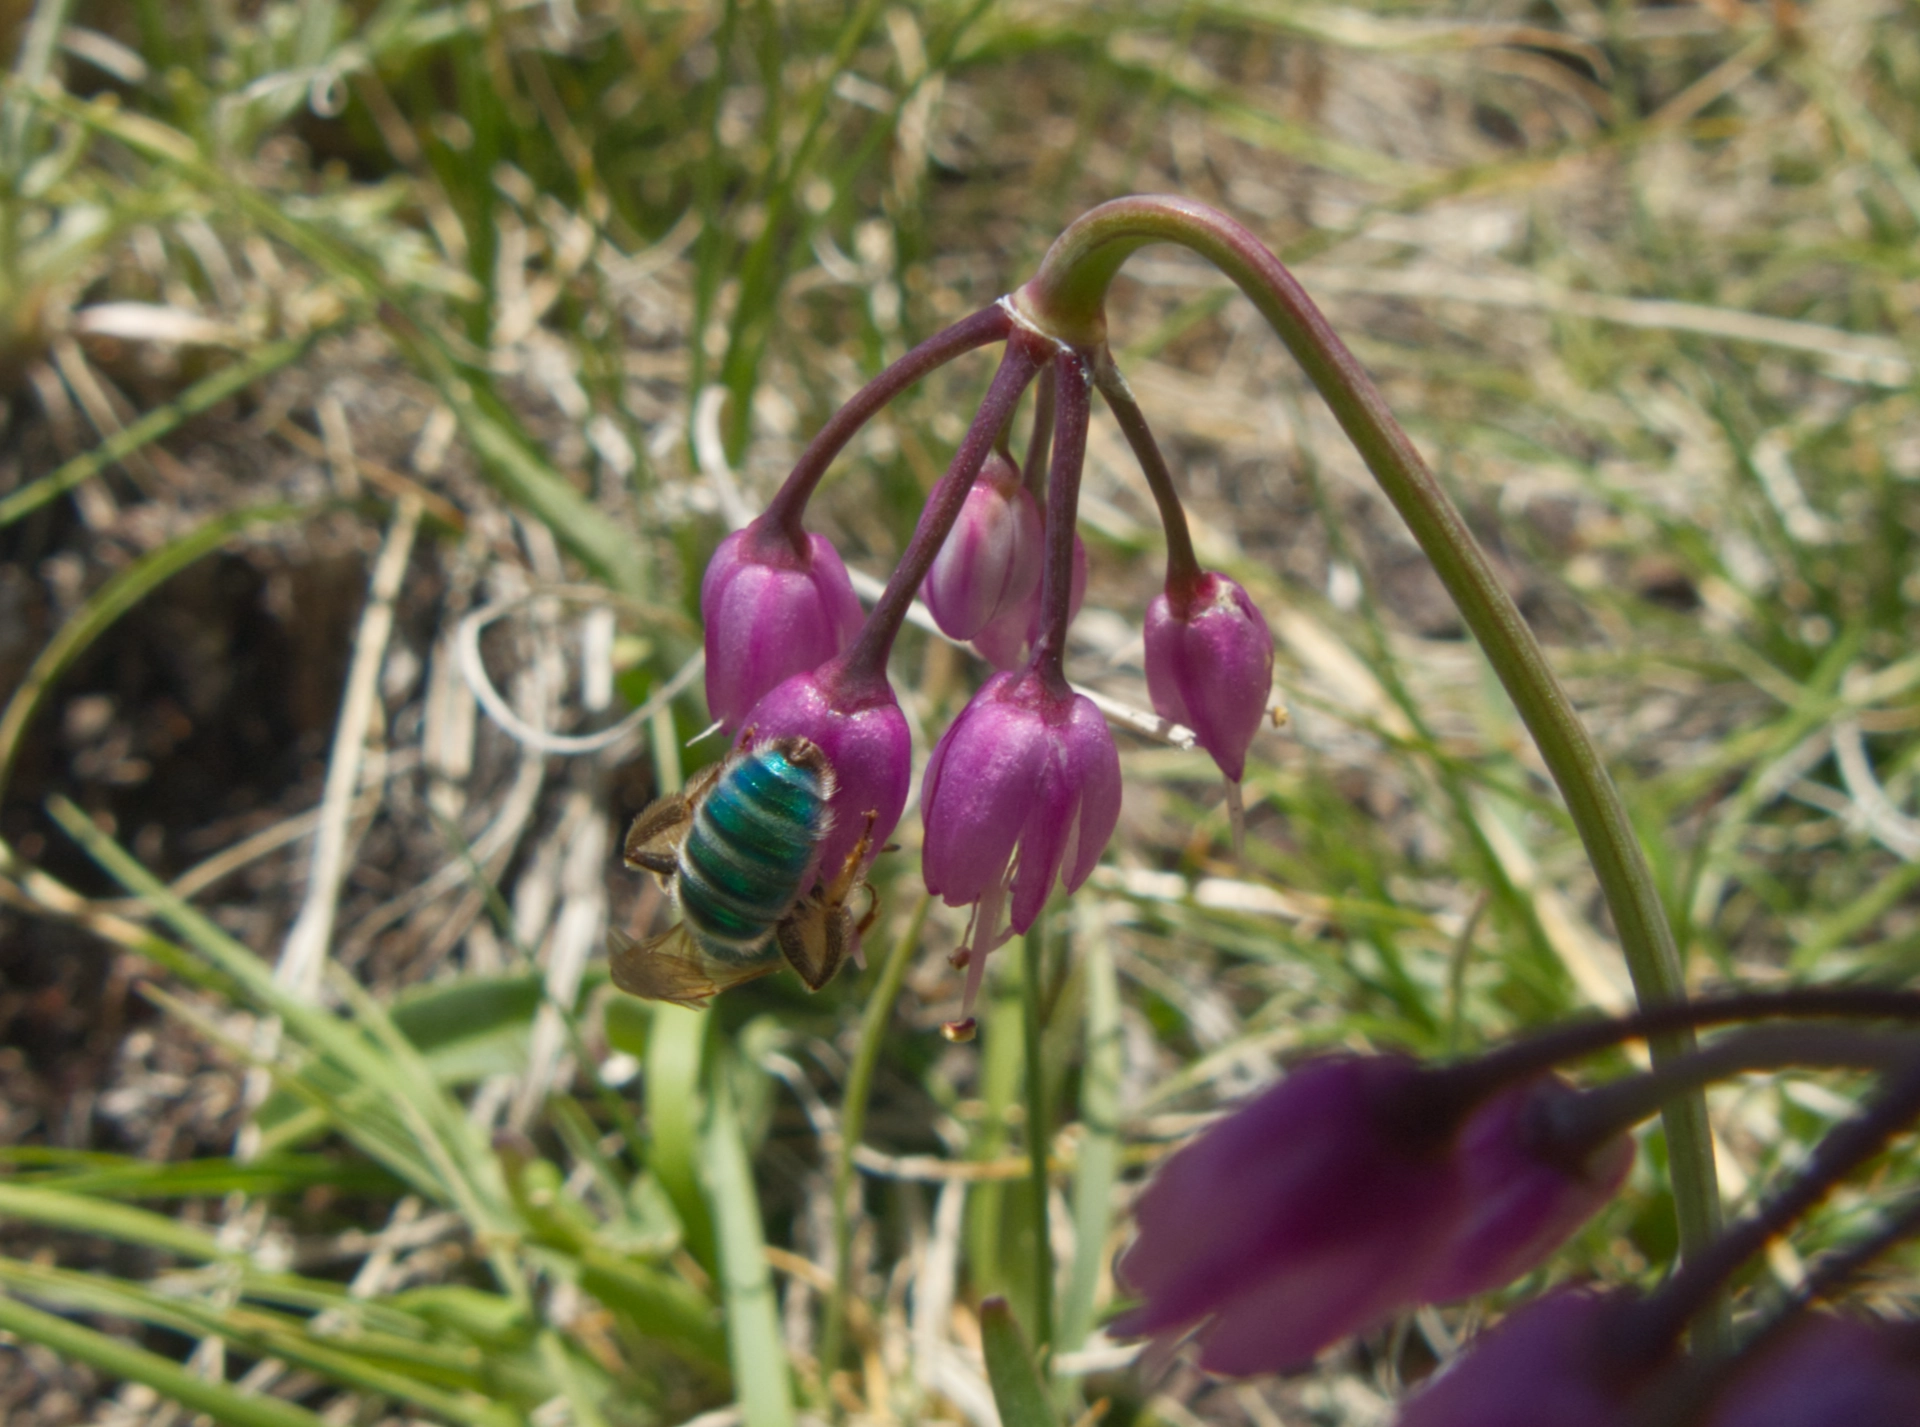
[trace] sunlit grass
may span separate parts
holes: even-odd
[[[661,790],[720,753],[690,692],[608,759],[526,756],[482,724],[462,774],[432,682],[470,610],[569,577],[616,592],[618,697],[637,707],[696,652],[692,595],[732,498],[764,499],[815,425],[883,361],[1020,280],[1064,221],[1119,191],[1178,190],[1232,210],[1295,259],[1497,557],[1608,750],[1696,981],[1906,977],[1915,963],[1914,483],[1920,479],[1911,294],[1920,199],[1920,40],[1903,15],[1781,32],[1771,7],[1566,7],[1552,20],[1354,8],[622,5],[117,5],[34,8],[1,104],[1,558],[23,565],[75,551],[84,586],[27,655],[0,727],[7,770],[86,652],[190,559],[343,519],[378,542],[406,501],[429,501],[411,571],[464,586],[429,606],[422,681],[380,705],[375,805],[411,858],[367,875],[449,868],[429,899],[392,913],[415,945],[453,927],[432,966],[388,978],[374,927],[342,929],[318,992],[290,990],[270,970],[308,885],[303,840],[244,946],[222,927],[245,899],[217,884],[196,912],[109,834],[106,784],[17,815],[42,851],[7,853],[8,917],[69,920],[132,957],[150,997],[250,1079],[258,1129],[229,1154],[170,1164],[51,1148],[43,1130],[6,1151],[0,1217],[46,1230],[53,1252],[0,1259],[0,1328],[226,1421],[675,1422],[733,1403],[750,1427],[814,1416],[979,1421],[983,1296],[1005,1294],[1029,1337],[1054,1344],[1058,1410],[1110,1398],[1109,1421],[1246,1417],[1231,1395],[1121,1375],[1098,1333],[1129,1186],[1173,1139],[1309,1047],[1371,1044],[1449,1055],[1626,994],[1590,874],[1524,733],[1383,502],[1271,336],[1209,274],[1150,250],[1116,287],[1114,343],[1185,484],[1201,549],[1275,616],[1290,724],[1255,744],[1241,863],[1204,759],[1122,738],[1129,803],[1105,868],[1045,922],[1036,1024],[1017,947],[998,958],[976,1048],[945,1047],[959,915],[931,912],[873,1069],[846,1248],[845,1337],[830,1334],[838,1118],[876,965],[808,999],[788,977],[739,989],[701,1017],[615,999],[572,931],[654,909],[613,862],[615,762]],[[856,568],[884,577],[988,372],[976,359],[913,391],[841,460],[815,509]],[[1137,623],[1159,577],[1159,537],[1113,430],[1096,417],[1086,513],[1095,577],[1070,672],[1141,705]],[[587,719],[576,616],[531,606],[486,645],[497,685],[548,721]],[[177,480],[208,410],[298,427],[325,490],[259,470],[216,487]],[[1262,1396],[1303,1421],[1351,1422],[1444,1336],[1429,1324]],[[1554,1270],[1654,1275],[1673,1251],[1657,1144],[1630,1189]],[[1825,1087],[1716,1101],[1722,1135],[1755,1180],[1817,1137],[1842,1106]],[[909,630],[894,675],[929,744],[979,679],[967,658]],[[335,423],[297,376],[320,355],[406,403],[405,420]],[[876,962],[920,902],[912,817],[880,867]],[[1055,1130],[1044,1225],[1028,1179],[1034,1103]],[[137,1247],[112,1273],[63,1268],[64,1245]],[[1048,1294],[1033,1280],[1042,1232],[1059,1273]]]

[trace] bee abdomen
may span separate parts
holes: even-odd
[[[721,959],[747,960],[765,947],[775,926],[798,898],[819,842],[826,830],[828,779],[824,765],[802,756],[796,761],[780,745],[769,745],[743,754],[701,803],[680,854],[677,888],[683,920],[709,954]]]

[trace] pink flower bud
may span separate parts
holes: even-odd
[[[934,559],[923,586],[923,597],[941,630],[955,640],[971,639],[1000,614],[1025,604],[1038,590],[1042,559],[1042,526],[1038,506],[1021,482],[1020,471],[998,452],[991,454],[968,493],[958,519]]]
[[[867,827],[866,814],[874,813],[869,863],[896,829],[908,795],[912,745],[906,721],[888,685],[857,699],[839,691],[837,683],[818,671],[792,676],[756,703],[742,720],[742,736],[761,742],[797,734],[817,744],[834,770],[836,790],[829,804],[830,828],[820,848],[819,867],[829,877],[842,865]]]
[[[1300,1367],[1330,1343],[1385,1320],[1417,1295],[1434,1248],[1459,1217],[1459,1185],[1451,1154],[1453,1116],[1435,1112],[1426,1072],[1406,1056],[1331,1057],[1306,1063],[1164,1161],[1136,1203],[1138,1235],[1116,1264],[1116,1277],[1143,1302],[1108,1326],[1112,1337],[1151,1335],[1169,1347],[1197,1327],[1200,1367],[1233,1376]]]
[[[841,558],[824,536],[809,534],[807,554],[803,559],[778,531],[762,530],[757,521],[723,539],[701,580],[701,613],[705,627],[706,685],[709,710],[728,732],[735,731],[754,702],[790,676],[809,671],[847,649],[864,618]]]
[[[1475,1110],[1461,1131],[1455,1154],[1461,1177],[1463,1210],[1420,1296],[1439,1303],[1499,1288],[1535,1268],[1616,1193],[1634,1161],[1632,1137],[1622,1133],[1573,1157],[1555,1148],[1550,1135],[1553,1106],[1571,1100],[1578,1093],[1554,1075],[1502,1090]]]
[[[1241,780],[1247,751],[1268,709],[1274,656],[1270,629],[1244,589],[1223,575],[1203,573],[1187,600],[1176,602],[1166,593],[1153,598],[1145,618],[1145,669],[1151,703],[1162,718],[1189,726],[1229,780]]]
[[[972,641],[975,651],[998,669],[1008,672],[1021,666],[1039,635],[1040,592],[1037,581],[1030,595],[1016,606],[1008,608],[974,635]],[[1073,538],[1068,621],[1077,615],[1083,603],[1087,582],[1087,555],[1077,530]]]

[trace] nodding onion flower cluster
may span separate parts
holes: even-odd
[[[1632,1127],[1676,1095],[1749,1071],[1828,1066],[1875,1072],[1879,1081],[1856,1116],[1831,1130],[1787,1184],[1649,1293],[1563,1286],[1519,1307],[1412,1395],[1398,1427],[1903,1427],[1920,1424],[1920,1323],[1818,1308],[1880,1254],[1920,1228],[1920,1196],[1891,1212],[1876,1233],[1827,1259],[1729,1355],[1684,1352],[1686,1330],[1719,1290],[1813,1206],[1920,1120],[1920,994],[1860,988],[1759,993],[1674,1005],[1619,1020],[1567,1025],[1456,1065],[1429,1067],[1400,1055],[1333,1055],[1307,1061],[1162,1162],[1136,1204],[1137,1236],[1116,1264],[1116,1278],[1138,1304],[1107,1327],[1114,1337],[1149,1336],[1161,1357],[1191,1337],[1201,1368],[1236,1376],[1299,1368],[1331,1344],[1415,1307],[1496,1290],[1537,1268],[1616,1192],[1633,1162]],[[1635,1037],[1712,1024],[1737,1028],[1660,1068],[1581,1092],[1558,1076],[1565,1063]]]
[[[1311,1060],[1165,1160],[1137,1200],[1138,1235],[1116,1264],[1115,1280],[1135,1300],[1107,1332],[1150,1339],[1161,1357],[1191,1338],[1202,1368],[1234,1376],[1288,1370],[1410,1308],[1490,1292],[1531,1272],[1616,1193],[1632,1166],[1634,1125],[1661,1114],[1684,1257],[1664,1283],[1647,1291],[1564,1288],[1525,1303],[1408,1398],[1399,1427],[1911,1427],[1920,1423],[1920,1328],[1821,1307],[1883,1252],[1920,1230],[1920,1195],[1862,1241],[1827,1258],[1732,1351],[1723,1350],[1719,1298],[1769,1243],[1920,1121],[1920,994],[1868,989],[1800,990],[1687,1002],[1662,904],[1598,750],[1471,534],[1360,366],[1282,264],[1240,225],[1187,199],[1148,196],[1114,200],[1069,225],[1029,284],[925,342],[871,382],[822,427],[764,514],[723,543],[702,586],[712,710],[742,740],[808,739],[832,766],[831,822],[818,857],[847,886],[898,824],[909,788],[909,731],[886,676],[888,653],[918,590],[948,636],[968,642],[998,669],[938,741],[923,781],[925,885],[952,905],[970,905],[965,1010],[948,1034],[967,1037],[986,953],[1034,921],[1056,882],[1079,886],[1116,826],[1120,797],[1117,751],[1097,710],[1065,682],[1062,655],[1086,576],[1074,523],[1093,389],[1105,398],[1145,475],[1167,530],[1167,581],[1143,617],[1146,672],[1155,710],[1192,728],[1230,782],[1238,779],[1269,694],[1273,648],[1265,621],[1237,583],[1198,565],[1167,467],[1105,344],[1104,292],[1126,256],[1148,242],[1180,242],[1226,272],[1287,344],[1422,547],[1523,718],[1585,844],[1644,1007],[1633,1017],[1561,1027],[1461,1064],[1434,1067],[1397,1054]],[[862,622],[838,555],[803,525],[805,503],[837,452],[889,399],[945,362],[996,341],[1006,349],[990,388],[878,601]],[[1878,1074],[1875,1090],[1748,1219],[1718,1233],[1703,1087],[1752,1070],[1836,1066]],[[1571,1061],[1635,1038],[1650,1038],[1653,1070],[1582,1091],[1559,1075]],[[1034,435],[1018,464],[1006,431],[1025,390],[1037,384]],[[1694,1030],[1730,1027],[1700,1050]]]
[[[974,912],[956,963],[968,970],[961,1018],[946,1033],[966,1039],[987,953],[1035,921],[1057,880],[1072,892],[1091,874],[1119,818],[1119,755],[1098,709],[1068,686],[1063,669],[1068,627],[1084,593],[1087,559],[1075,525],[1093,389],[1099,388],[1137,455],[1162,513],[1168,540],[1167,586],[1145,614],[1146,674],[1155,711],[1192,729],[1228,779],[1237,782],[1269,698],[1274,648],[1266,622],[1238,583],[1199,567],[1167,467],[1103,340],[1079,345],[1048,336],[1022,314],[1019,292],[933,336],[876,377],[821,428],[765,511],[721,543],[702,581],[709,708],[727,731],[743,738],[805,737],[824,751],[837,776],[819,867],[840,867],[872,815],[871,848],[881,848],[902,816],[910,778],[909,730],[885,673],[891,647],[917,592],[949,638],[968,642],[997,669],[933,749],[924,780],[924,880],[930,892]],[[806,503],[837,452],[890,398],[948,360],[995,341],[1006,344],[998,371],[881,596],[863,621],[844,566],[831,544],[802,525]],[[1033,434],[1022,466],[1012,458],[1007,431],[1028,387],[1037,386]]]

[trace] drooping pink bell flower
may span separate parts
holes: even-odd
[[[1006,609],[972,637],[973,649],[997,669],[1009,672],[1021,666],[1039,637],[1040,591],[1037,581],[1031,594],[1019,604]],[[1070,575],[1069,622],[1078,614],[1084,599],[1088,575],[1087,556],[1083,541],[1076,531],[1073,537]]]
[[[804,556],[781,531],[756,521],[724,538],[707,567],[701,585],[701,611],[705,632],[707,702],[711,713],[729,733],[739,728],[751,705],[788,677],[812,670],[849,647],[864,618],[844,565],[831,543],[819,534],[808,534]]]
[[[869,863],[896,829],[908,795],[911,767],[911,741],[907,723],[889,684],[849,686],[840,676],[842,661],[834,660],[814,672],[793,675],[761,699],[743,716],[741,737],[760,742],[795,735],[807,738],[821,749],[835,773],[835,792],[829,804],[830,826],[820,848],[818,864],[824,876],[833,877],[868,829],[867,814],[873,814],[867,859]]]
[[[969,492],[957,520],[934,559],[923,586],[923,597],[941,631],[956,640],[970,640],[1001,614],[1024,606],[1037,593],[1042,563],[1042,522],[1037,504],[1022,483],[1020,471],[1004,455],[991,453]]]
[[[1168,1348],[1196,1329],[1200,1367],[1229,1376],[1273,1372],[1303,1365],[1338,1339],[1381,1323],[1417,1296],[1437,1245],[1459,1219],[1459,1180],[1451,1150],[1460,1115],[1433,1103],[1433,1079],[1413,1059],[1397,1055],[1327,1057],[1304,1064],[1162,1162],[1135,1206],[1139,1234],[1116,1263],[1116,1278],[1143,1302],[1108,1326],[1110,1336],[1152,1336]]]
[[[1751,1364],[1742,1365],[1705,1420],[1706,1427],[1909,1427],[1920,1422],[1920,1325],[1818,1312],[1791,1328],[1778,1343],[1764,1345]]]
[[[1637,1305],[1631,1296],[1563,1288],[1527,1303],[1486,1333],[1408,1399],[1396,1420],[1396,1427],[1629,1427],[1631,1402],[1661,1364],[1623,1350],[1631,1338],[1616,1331]]]
[[[1205,571],[1183,589],[1170,588],[1149,603],[1144,628],[1146,678],[1153,708],[1162,718],[1188,726],[1228,779],[1238,783],[1244,771],[1246,754],[1268,708],[1274,658],[1273,640],[1267,623],[1243,587],[1223,575]]]
[[[977,994],[986,954],[997,943],[1001,908],[1008,905],[1012,932],[1025,932],[1038,916],[1057,878],[1070,892],[1087,880],[1117,824],[1122,796],[1118,753],[1104,720],[1091,701],[1033,669],[994,675],[947,729],[929,759],[923,786],[923,875],[927,889],[953,906],[975,904],[962,1025]]]
[[[1634,1142],[1628,1133],[1618,1133],[1597,1145],[1566,1149],[1553,1140],[1553,1111],[1579,1094],[1558,1077],[1551,1074],[1500,1090],[1471,1113],[1456,1142],[1455,1157],[1461,1180],[1461,1212],[1422,1288],[1421,1300],[1444,1302],[1500,1288],[1539,1265],[1617,1192],[1634,1160]]]

